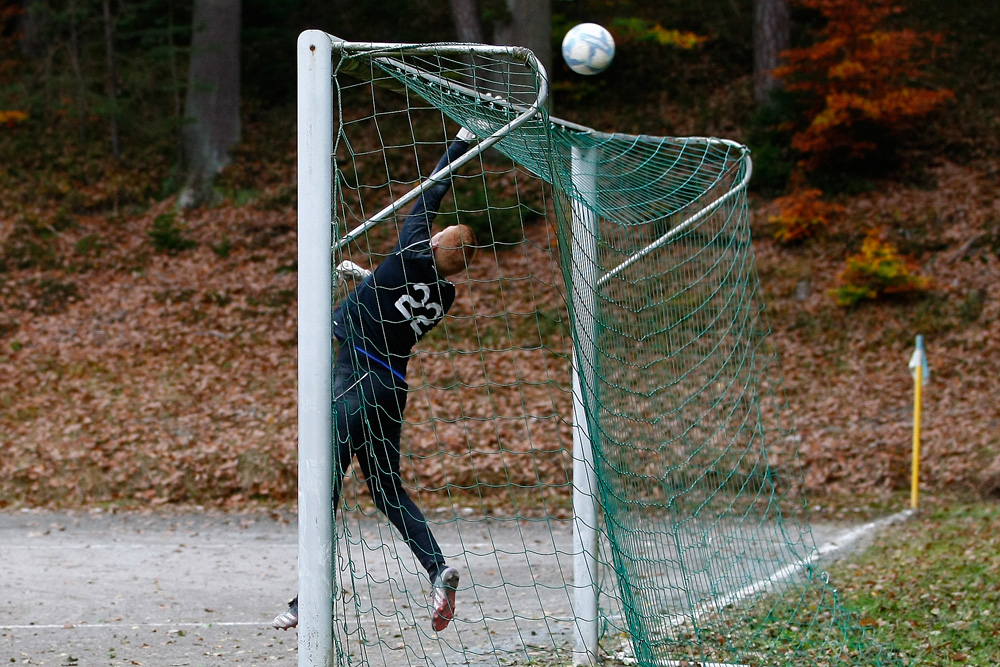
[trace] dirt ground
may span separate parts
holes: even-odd
[[[0,513],[0,559],[5,564],[0,589],[0,662],[33,665],[152,665],[165,666],[297,664],[297,634],[273,630],[268,624],[296,588],[297,523],[294,515],[273,517],[262,514],[184,513],[140,514],[136,513],[19,511]],[[427,584],[411,554],[395,539],[386,523],[350,512],[339,524],[338,545],[350,558],[341,558],[337,584],[335,636],[357,664],[506,664],[557,657],[565,665],[572,645],[572,527],[570,521],[458,520],[434,525],[442,548],[463,573],[455,622],[437,636],[430,629],[426,604]],[[858,544],[858,537],[842,525],[813,525],[813,535],[821,550]],[[601,605],[610,636],[621,621],[619,604],[604,572]]]

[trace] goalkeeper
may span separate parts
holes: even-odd
[[[466,269],[475,252],[474,232],[466,225],[453,225],[431,236],[431,225],[450,186],[450,178],[427,189],[416,202],[400,229],[398,243],[381,264],[364,278],[359,286],[337,307],[333,315],[333,332],[338,344],[333,388],[337,470],[334,475],[333,508],[338,509],[343,477],[355,456],[376,506],[397,529],[430,577],[432,625],[435,631],[442,631],[452,621],[459,573],[447,564],[424,516],[400,482],[400,435],[408,388],[406,377],[408,360],[416,343],[441,321],[455,301],[456,287],[445,278]],[[463,128],[434,169],[434,174],[465,153],[473,135]],[[273,627],[286,630],[298,624],[297,597],[272,622]]]

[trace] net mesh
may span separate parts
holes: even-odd
[[[512,122],[520,124],[456,172],[435,228],[461,222],[474,227],[482,247],[467,273],[454,279],[459,295],[447,318],[422,340],[409,364],[401,477],[427,518],[450,563],[462,571],[455,621],[439,635],[431,631],[427,599],[431,588],[422,568],[374,505],[358,473],[349,473],[337,519],[335,641],[340,664],[566,664],[573,658],[574,592],[591,583],[574,578],[572,366],[576,358],[587,430],[593,447],[600,539],[593,584],[600,591],[597,658],[609,664],[871,665],[898,664],[892,651],[872,641],[864,624],[841,606],[817,564],[816,539],[807,521],[794,462],[796,439],[789,427],[756,274],[746,202],[750,163],[746,148],[729,141],[606,134],[550,118],[543,106],[533,110],[543,90],[533,59],[527,51],[334,44],[335,265],[346,258],[373,269],[393,246],[408,205],[352,235],[388,204],[401,201],[427,176],[460,125],[485,140]],[[339,301],[357,282],[344,274],[335,285]]]

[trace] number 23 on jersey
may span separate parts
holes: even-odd
[[[426,283],[413,283],[412,288],[412,293],[403,294],[394,304],[397,309],[410,324],[417,336],[420,337],[428,331],[443,317],[444,313],[442,305],[431,300],[431,289]],[[421,299],[414,298],[413,293],[420,293]]]

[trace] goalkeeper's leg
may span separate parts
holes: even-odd
[[[418,560],[427,572],[432,584],[431,605],[432,626],[436,632],[446,628],[453,618],[455,607],[455,596],[460,576],[455,568],[447,566],[442,551],[423,514],[402,485],[400,473],[400,422],[390,419],[380,410],[381,420],[369,420],[374,429],[368,446],[356,452],[361,470],[371,491],[376,506],[390,521],[403,537]],[[405,394],[397,393],[396,399],[405,402]],[[392,399],[379,402],[384,408]]]

